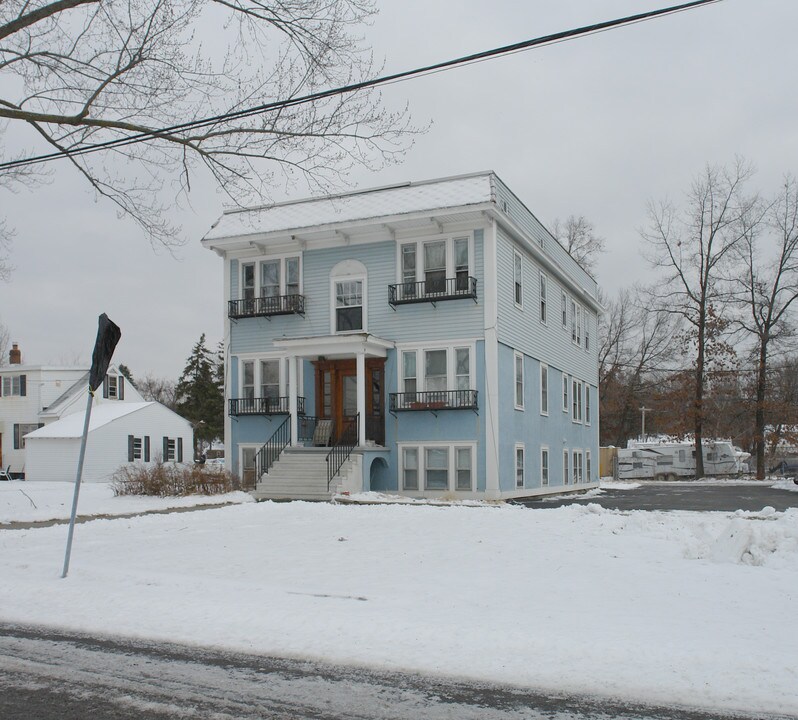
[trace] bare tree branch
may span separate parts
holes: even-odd
[[[301,97],[323,89],[352,84],[374,76],[377,71],[357,31],[375,12],[373,0],[162,0],[63,0],[59,2],[0,1],[0,77],[15,78],[0,90],[0,115],[10,126],[31,128],[28,153],[40,151],[41,142],[64,153],[141,134],[144,142],[105,148],[102,152],[69,157],[71,164],[98,195],[107,197],[145,229],[151,241],[169,246],[180,241],[179,229],[165,222],[162,190],[171,185],[176,193],[188,192],[197,173],[208,171],[231,202],[241,205],[268,200],[277,177],[290,184],[304,179],[315,190],[326,191],[343,186],[355,165],[374,169],[400,159],[418,130],[412,126],[405,107],[393,112],[384,108],[378,91],[367,90],[280,108],[270,112],[232,119],[228,115],[258,104]],[[168,132],[162,129],[204,118],[217,118],[200,129]],[[0,172],[0,187],[13,187],[23,176]]]

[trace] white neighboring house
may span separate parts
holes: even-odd
[[[65,416],[85,410],[88,387],[89,368],[79,366],[55,366],[24,364],[18,344],[14,343],[9,354],[9,365],[0,366],[0,467],[9,469],[13,477],[22,477],[26,472],[26,435]],[[140,403],[144,400],[131,383],[127,382],[116,366],[110,365],[103,384],[95,394],[95,408],[101,404]]]
[[[193,459],[193,432],[189,422],[158,402],[135,402],[113,403],[95,401],[90,422],[83,472],[83,482],[107,482],[119,467],[126,464],[152,463],[160,460],[180,462]],[[26,435],[26,480],[74,481],[76,472],[85,414],[82,410],[64,417]]]

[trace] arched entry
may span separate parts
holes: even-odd
[[[370,470],[369,489],[372,491],[384,492],[390,490],[390,479],[388,465],[384,458],[377,457],[371,462]]]

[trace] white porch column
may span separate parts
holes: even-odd
[[[288,360],[288,385],[290,426],[291,434],[291,445],[294,446],[298,445],[298,388],[297,365],[297,357],[293,355],[289,355]]]
[[[366,441],[366,400],[365,377],[365,351],[359,349],[356,354],[357,402],[357,411],[359,415],[359,428],[358,445],[363,446]]]

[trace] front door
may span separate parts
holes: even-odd
[[[355,360],[316,361],[316,415],[321,418],[329,418],[335,421],[335,437],[340,433],[345,421],[357,415],[357,380]],[[366,419],[366,439],[380,445],[384,445],[384,359],[366,359]]]

